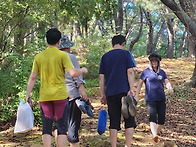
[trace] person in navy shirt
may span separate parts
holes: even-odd
[[[117,141],[117,136],[118,130],[122,129],[121,128],[120,126],[121,118],[121,110],[122,104],[121,100],[123,96],[130,95],[134,95],[134,74],[133,67],[135,67],[135,64],[134,64],[129,51],[125,50],[124,49],[126,42],[126,41],[125,37],[121,35],[117,35],[112,38],[112,45],[113,49],[106,53],[102,56],[99,71],[99,82],[101,94],[100,102],[103,104],[107,104],[108,106],[108,111],[110,122],[109,130],[110,132],[110,139],[112,147],[116,147]],[[135,118],[131,116],[129,119],[124,118],[125,124],[125,137],[126,139],[125,144],[127,147],[131,147],[131,142],[134,131],[135,126],[136,128]]]
[[[173,89],[168,79],[167,78],[166,73],[160,67],[161,56],[156,53],[152,53],[148,58],[149,58],[149,64],[150,66],[144,70],[143,71],[140,77],[135,97],[138,99],[141,88],[143,83],[145,83],[145,99],[148,110],[149,116],[150,126],[153,137],[154,142],[158,142],[158,135],[157,135],[161,130],[162,129],[165,122],[166,102],[166,98],[164,90],[164,84],[172,95],[173,93]]]

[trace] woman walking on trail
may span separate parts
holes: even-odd
[[[141,88],[143,83],[145,83],[145,99],[149,115],[150,127],[153,137],[154,142],[158,143],[158,135],[161,130],[163,127],[165,122],[166,102],[166,98],[164,90],[164,84],[169,91],[171,95],[172,94],[174,93],[173,89],[168,79],[167,78],[166,73],[160,67],[161,56],[155,53],[153,53],[148,57],[149,59],[149,68],[146,68],[141,74],[136,93],[136,99],[138,99]]]

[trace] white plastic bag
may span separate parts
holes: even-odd
[[[34,124],[34,117],[33,112],[31,108],[27,102],[25,103],[23,103],[23,99],[21,97],[20,102],[17,112],[17,119],[15,124],[14,133],[21,133],[26,132],[32,129]]]

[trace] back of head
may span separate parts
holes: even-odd
[[[47,43],[51,45],[55,45],[61,38],[61,32],[56,28],[51,28],[53,29],[49,29],[46,33],[46,35]]]
[[[113,37],[112,40],[112,44],[113,46],[118,44],[121,45],[125,42],[126,42],[126,40],[124,36],[122,35],[117,35]]]

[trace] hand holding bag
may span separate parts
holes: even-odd
[[[101,135],[105,132],[106,128],[107,120],[107,111],[105,110],[100,110],[98,121],[97,132]]]
[[[14,133],[22,133],[28,131],[32,129],[34,124],[34,117],[33,112],[31,108],[27,102],[24,105],[23,100],[21,97],[20,102],[17,112],[17,119],[15,124]]]

